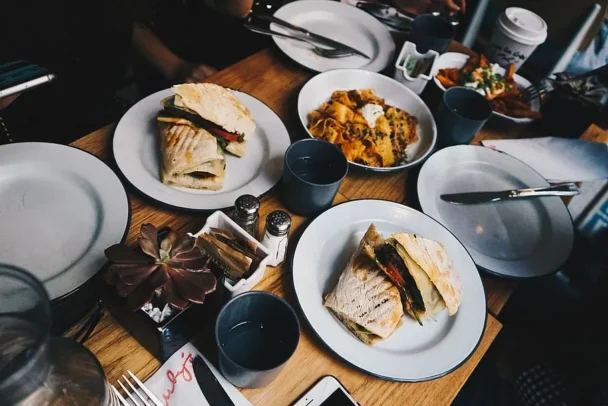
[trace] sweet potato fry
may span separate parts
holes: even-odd
[[[542,113],[528,109],[511,109],[513,110],[509,110],[508,114],[510,117],[521,118],[531,118],[538,119],[542,117]]]
[[[512,80],[515,72],[515,65],[512,63],[510,63],[505,75],[505,81],[509,81]]]
[[[449,88],[452,87],[457,86],[457,83],[453,81],[447,77],[439,73],[438,73],[436,77],[445,88]]]
[[[485,56],[484,54],[481,54],[479,58],[479,66],[481,67],[485,67],[489,65],[489,61],[488,60]]]

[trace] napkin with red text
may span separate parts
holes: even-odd
[[[599,180],[608,178],[608,146],[603,143],[553,137],[505,140],[482,140],[482,145],[504,152],[522,161],[534,169],[550,182],[573,182]]]
[[[191,343],[187,343],[170,357],[159,369],[159,370],[144,383],[158,398],[165,406],[188,406],[192,405],[201,406],[208,406],[209,404],[202,393],[193,371],[192,360],[199,354],[210,368],[228,395],[232,400],[236,406],[251,406],[251,403],[231,384],[224,378],[221,374]]]

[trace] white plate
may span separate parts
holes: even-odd
[[[323,0],[292,1],[278,9],[274,14],[277,17],[315,33],[337,41],[354,48],[368,55],[372,59],[367,59],[361,56],[353,56],[341,58],[325,58],[314,53],[311,46],[303,42],[281,38],[273,37],[274,42],[286,55],[301,65],[318,72],[323,72],[331,69],[344,68],[359,68],[377,72],[383,70],[392,60],[395,50],[395,45],[390,33],[384,24],[365,12],[355,7],[339,2]],[[273,23],[269,26],[273,30],[293,35],[295,33]]]
[[[386,103],[402,109],[418,118],[419,122],[418,132],[419,141],[407,147],[408,163],[393,167],[378,168],[351,162],[350,165],[370,171],[379,172],[391,172],[400,171],[420,164],[432,150],[436,142],[437,132],[435,121],[430,111],[422,99],[409,88],[393,79],[381,74],[357,69],[341,69],[326,72],[316,75],[305,84],[298,95],[298,114],[302,125],[311,138],[312,136],[307,128],[308,120],[308,114],[330,99],[331,95],[335,90],[372,89],[379,97],[384,98]]]
[[[250,109],[256,124],[256,129],[247,142],[245,156],[241,158],[226,154],[226,176],[224,186],[220,191],[199,190],[164,185],[160,179],[160,166],[159,135],[156,123],[156,116],[161,108],[160,102],[163,98],[173,95],[172,91],[167,89],[148,96],[129,109],[121,119],[115,131],[113,142],[113,152],[118,167],[128,181],[142,193],[154,200],[175,208],[198,211],[216,210],[234,206],[234,202],[240,195],[247,194],[259,196],[270,190],[281,178],[284,160],[284,154],[290,143],[289,134],[279,117],[266,105],[250,95],[237,91],[232,91],[239,100]]]
[[[119,179],[109,167],[94,156],[76,148],[48,143],[19,143],[0,146],[0,232],[1,261],[20,267],[31,272],[42,281],[52,300],[68,294],[90,279],[107,262],[103,251],[108,247],[122,241],[126,235],[130,217],[130,204],[125,190]]]
[[[439,69],[454,68],[462,69],[469,57],[468,55],[454,52],[450,52],[440,55],[435,64],[432,71],[434,83],[443,91],[447,90],[439,81],[436,76],[439,70]],[[516,118],[493,111],[494,116],[518,123],[529,123],[536,120],[532,118]],[[514,76],[514,80],[519,89],[524,89],[530,86],[531,82],[516,73]],[[538,98],[531,101],[530,106],[532,111],[540,111],[540,102]],[[506,71],[504,68],[498,66],[497,73],[504,75]]]
[[[413,209],[393,202],[378,200],[356,200],[337,205],[317,217],[305,230],[296,247],[293,260],[293,282],[299,304],[306,318],[320,339],[335,353],[349,364],[374,376],[389,380],[414,382],[433,379],[449,373],[460,366],[475,350],[483,334],[486,320],[486,303],[483,285],[474,263],[464,247],[447,229],[429,217]],[[386,237],[395,232],[410,232],[443,243],[464,286],[462,302],[457,314],[449,318],[447,311],[440,312],[435,321],[429,320],[421,327],[411,317],[405,315],[403,325],[388,339],[372,346],[366,345],[353,336],[323,304],[323,297],[332,290],[352,254],[371,223],[375,224],[379,232]]]
[[[420,203],[424,212],[443,224],[454,233],[467,248],[478,266],[502,276],[522,278],[541,276],[556,272],[569,256],[573,242],[573,226],[569,212],[560,197],[545,197],[469,205],[453,205],[440,199],[440,194],[463,192],[501,190],[520,188],[549,186],[548,182],[530,167],[509,155],[484,147],[463,145],[444,149],[434,154],[423,166],[420,172],[417,186]]]

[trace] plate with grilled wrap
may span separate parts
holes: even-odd
[[[466,361],[476,348],[484,331],[487,313],[484,289],[474,262],[462,244],[443,226],[423,213],[394,202],[367,199],[347,202],[333,207],[319,216],[307,227],[297,245],[293,259],[293,282],[297,298],[305,317],[320,339],[340,358],[354,367],[380,378],[393,381],[414,382],[435,379],[456,369]]]
[[[210,83],[177,85],[146,97],[135,105],[122,117],[115,131],[113,142],[113,154],[119,169],[132,186],[153,200],[174,208],[195,211],[209,211],[231,207],[239,196],[246,194],[259,196],[267,192],[279,181],[282,171],[284,154],[290,143],[290,137],[280,118],[264,103],[248,94]]]

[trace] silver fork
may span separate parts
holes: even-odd
[[[590,71],[583,74],[574,76],[570,78],[558,80],[558,79],[545,78],[536,83],[529,86],[522,93],[522,98],[526,101],[530,101],[552,91],[559,85],[567,83],[585,79],[608,72],[608,64]]]
[[[119,379],[117,382],[133,403],[136,406],[152,406],[164,406],[161,402],[131,371],[127,370],[127,372],[139,388],[136,388],[124,374],[121,376],[131,389],[131,392]],[[115,398],[124,406],[131,406],[116,388],[112,385],[112,392]],[[144,392],[144,397],[140,392],[140,390]],[[135,398],[134,393],[139,399],[139,401]],[[152,403],[148,402],[149,399]]]
[[[267,29],[262,28],[249,24],[245,23],[244,26],[247,29],[253,32],[265,35],[281,37],[295,40],[307,43],[313,47],[313,52],[323,57],[330,58],[340,58],[355,55],[353,52],[346,50],[327,48],[320,47],[312,41],[307,39],[278,32]]]

